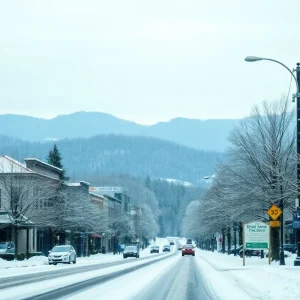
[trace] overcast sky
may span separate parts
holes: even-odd
[[[300,0],[254,0],[250,1],[236,0],[105,0],[57,0],[23,0],[0,0],[0,114],[13,113],[49,118],[78,111],[97,111],[110,113],[118,117],[144,124],[151,124],[177,117],[204,119],[227,118],[241,118],[248,115],[253,105],[265,100],[278,99],[288,92],[291,77],[285,69],[277,64],[265,61],[247,64],[244,59],[248,54],[278,59],[292,69],[300,59]],[[291,82],[291,93],[295,93],[295,83]]]

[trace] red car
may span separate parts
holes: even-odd
[[[195,250],[193,245],[189,244],[185,245],[182,249],[182,256],[187,255],[191,255],[195,256]]]

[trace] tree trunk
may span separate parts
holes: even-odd
[[[270,228],[271,232],[271,256],[273,262],[273,260],[278,261],[279,259],[279,229],[274,227],[273,227]]]
[[[226,229],[222,228],[222,252],[224,255],[225,251],[225,230]]]
[[[230,254],[231,246],[231,231],[229,226],[227,230],[227,235],[228,249],[228,256]]]
[[[243,245],[243,225],[240,221],[239,226],[239,230],[238,228],[239,232],[239,245]]]

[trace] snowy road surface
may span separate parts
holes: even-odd
[[[196,249],[196,256],[181,256],[181,252],[172,246],[172,253],[168,253],[149,255],[149,249],[143,250],[143,259],[128,258],[124,260],[121,256],[107,256],[100,267],[99,258],[88,259],[79,266],[73,265],[64,265],[56,266],[57,278],[56,278],[53,266],[40,266],[3,270],[0,277],[0,299],[62,299],[77,300],[81,299],[122,300],[160,300],[164,299],[187,300],[211,300],[249,300],[258,299],[263,300],[300,299],[300,293],[298,287],[300,283],[298,268],[293,267],[294,257],[286,258],[287,266],[279,266],[277,261],[268,266],[267,260],[254,257],[248,259],[244,268],[242,264],[242,260],[238,257],[203,251]],[[18,285],[5,288],[5,282],[16,282],[18,276],[23,281]],[[25,278],[30,279],[34,277],[34,282],[28,283]],[[40,281],[36,282],[38,273]],[[99,266],[92,270],[92,266]],[[37,273],[33,272],[36,267]],[[44,270],[48,268],[48,273]],[[46,278],[49,274],[50,278]]]
[[[133,299],[140,300],[171,300],[175,299],[180,300],[198,299],[205,300],[211,300],[216,299],[212,292],[210,290],[205,279],[204,280],[195,262],[195,258],[191,256],[187,256],[183,257],[179,256],[179,258],[173,266],[160,274],[154,281],[149,283],[149,287],[137,294]]]

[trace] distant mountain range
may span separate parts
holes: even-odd
[[[101,134],[119,134],[137,136],[155,137],[202,150],[223,152],[228,145],[227,138],[228,134],[233,127],[238,123],[237,119],[204,120],[181,118],[175,118],[168,122],[162,122],[149,126],[139,124],[117,118],[109,114],[97,112],[78,112],[67,115],[61,115],[50,120],[20,115],[16,115],[10,114],[0,115],[0,134],[29,141],[44,141],[56,139],[73,138],[87,138]]]
[[[214,174],[217,160],[222,158],[222,154],[215,152],[211,152],[198,150],[167,141],[155,138],[119,135],[100,135],[89,138],[64,139],[56,142],[63,157],[63,164],[67,172],[67,176],[71,176],[72,180],[84,180],[90,182],[95,182],[99,176],[104,174],[119,173],[126,173],[137,177],[144,178],[149,175],[152,178],[173,178],[184,182],[197,183],[201,182],[205,176]],[[0,155],[7,155],[22,162],[24,158],[37,158],[44,161],[53,147],[53,142],[31,142],[0,135]]]

